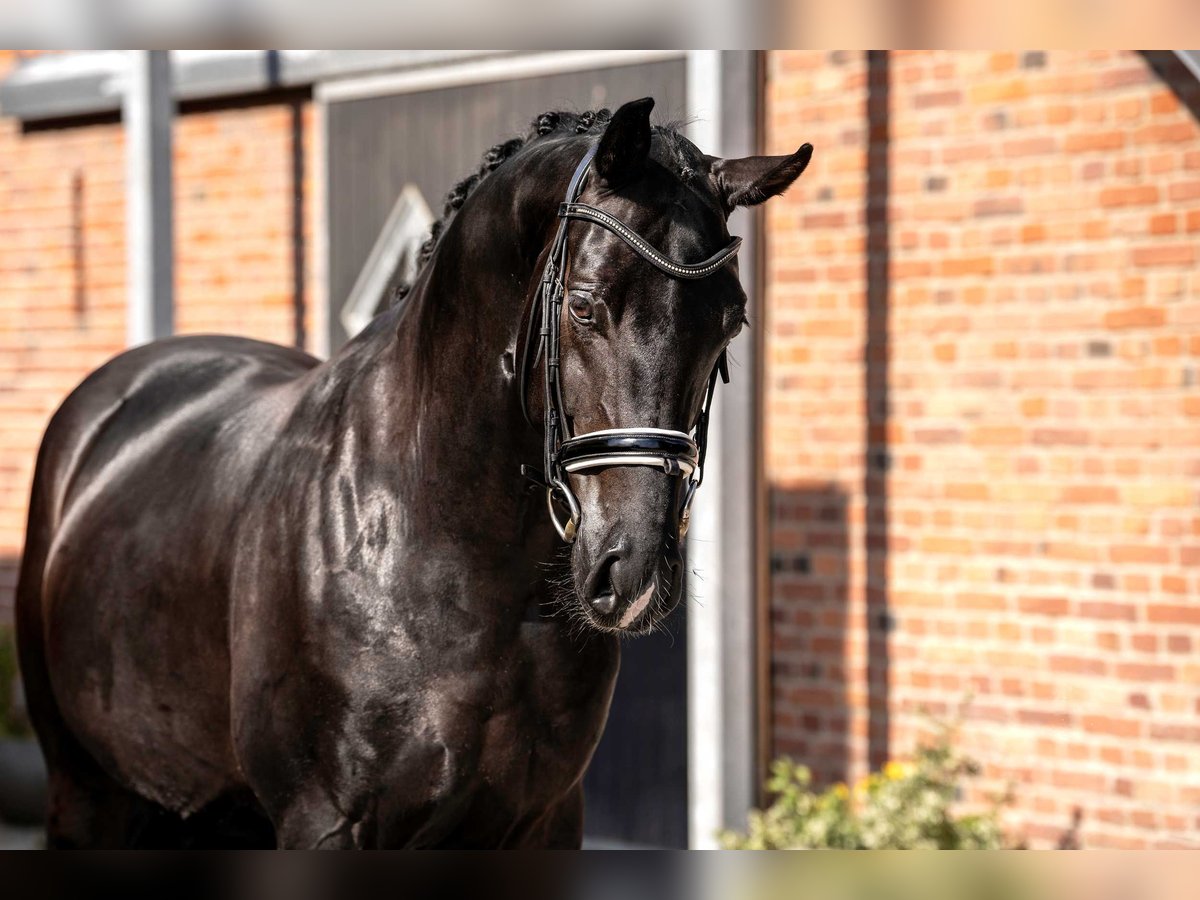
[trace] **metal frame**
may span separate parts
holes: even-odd
[[[426,238],[436,218],[416,185],[409,184],[401,192],[379,234],[346,301],[337,313],[347,335],[351,338],[364,328],[374,316],[385,291],[397,268],[405,259],[405,252],[409,251],[405,273],[406,278],[411,278],[416,266],[415,255]]]
[[[773,748],[773,702],[771,676],[771,582],[770,559],[771,496],[766,476],[765,436],[766,432],[765,388],[767,319],[766,302],[766,268],[765,211],[760,207],[753,212],[755,223],[752,233],[756,240],[745,257],[755,260],[754,291],[751,295],[754,306],[751,324],[755,350],[754,421],[751,432],[759,439],[754,451],[754,533],[756,694],[757,742],[755,779],[756,785],[756,805],[765,806],[769,801],[765,784]],[[765,153],[766,116],[765,101],[767,51],[756,51],[754,55],[752,95],[756,102],[751,114],[753,122],[753,154]]]
[[[170,61],[167,51],[127,51],[127,70],[122,80],[126,166],[127,345],[133,346],[170,335],[174,329],[172,137],[174,106],[170,88]]]
[[[696,501],[688,549],[689,641],[689,844],[694,848],[714,848],[719,829],[744,826],[745,814],[757,801],[756,576],[756,482],[758,437],[755,427],[758,364],[753,333],[742,333],[729,349],[733,378],[714,397],[708,455],[712,476]],[[731,157],[750,155],[757,151],[757,60],[753,51],[693,51],[688,54],[688,109],[699,118],[690,128],[689,137],[707,154]],[[741,209],[731,218],[731,231],[746,236],[739,262],[740,277],[750,301],[750,319],[757,319],[757,217]]]
[[[1200,81],[1200,50],[1175,50],[1174,53],[1196,78]]]
[[[683,51],[561,51],[470,60],[429,68],[391,72],[350,79],[325,81],[315,86],[315,97],[324,102],[343,101],[516,79],[557,74],[566,72],[676,59],[684,55]]]
[[[455,50],[171,50],[171,95],[178,101],[234,96],[281,88],[303,87],[320,80],[398,69],[413,70],[471,59],[500,56],[502,51]],[[26,59],[0,83],[0,107],[5,115],[29,121],[116,113],[121,107],[121,81],[128,71],[129,59],[126,51],[74,51]]]
[[[312,330],[307,351],[322,359],[328,358],[331,352],[331,318],[334,314],[329,271],[329,193],[327,131],[328,124],[327,105],[313,95],[313,135],[311,141],[313,164],[313,178],[315,199],[313,237]]]
[[[711,473],[695,504],[688,544],[688,670],[689,819],[690,845],[699,848],[715,846],[718,829],[744,825],[745,814],[758,800],[759,707],[757,582],[759,479],[757,340],[752,332],[739,337],[730,348],[734,380],[717,392],[713,407],[708,454]],[[698,119],[689,126],[689,137],[706,153],[733,157],[757,153],[758,55],[750,51],[569,51],[462,60],[406,71],[319,82],[313,87],[317,119],[316,152],[319,161],[317,261],[325,315],[329,315],[328,194],[326,111],[329,103],[376,96],[685,57],[687,109]],[[730,227],[746,241],[739,259],[740,276],[751,302],[751,322],[758,320],[758,216],[740,209]]]

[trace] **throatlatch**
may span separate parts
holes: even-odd
[[[597,207],[576,202],[597,148],[593,145],[578,164],[558,212],[559,224],[534,298],[522,357],[521,404],[527,420],[526,398],[532,366],[540,353],[544,361],[544,469],[539,473],[524,465],[521,472],[545,488],[549,515],[560,537],[568,543],[574,542],[581,514],[579,505],[569,485],[567,476],[610,466],[648,466],[687,480],[679,514],[680,538],[688,531],[691,504],[703,479],[709,413],[717,379],[729,383],[726,354],[723,350],[710,375],[701,409],[691,433],[654,427],[605,429],[572,437],[564,408],[560,378],[560,334],[562,306],[566,292],[563,276],[568,267],[567,225],[571,218],[586,221],[609,230],[659,270],[673,278],[699,279],[713,275],[735,257],[742,239],[734,236],[731,243],[708,259],[695,264],[680,263],[664,255],[625,223]],[[555,508],[555,498],[567,507],[569,517],[563,525]],[[540,312],[540,329],[535,349],[531,333]]]

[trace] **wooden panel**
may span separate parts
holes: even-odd
[[[478,168],[484,151],[501,140],[525,134],[532,119],[549,109],[615,108],[627,100],[654,95],[659,121],[684,117],[684,63],[680,60],[632,66],[583,71],[553,76],[331,103],[328,108],[329,264],[331,347],[337,347],[346,339],[337,316],[398,194],[409,181],[419,187],[435,214],[440,214],[445,193],[462,177]]]

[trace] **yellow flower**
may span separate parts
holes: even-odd
[[[849,795],[849,789],[844,782],[839,782],[833,787],[833,792],[836,797],[843,800],[847,799]]]
[[[901,780],[911,775],[914,767],[909,763],[904,763],[897,761],[889,761],[884,768],[884,774],[887,779],[892,781]]]

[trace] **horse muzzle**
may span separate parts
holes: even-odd
[[[673,609],[681,593],[682,581],[682,559],[678,542],[670,540],[665,547],[649,542],[623,540],[603,553],[591,563],[579,591],[580,599],[586,606],[592,623],[606,630],[643,631],[649,623],[661,620]]]

